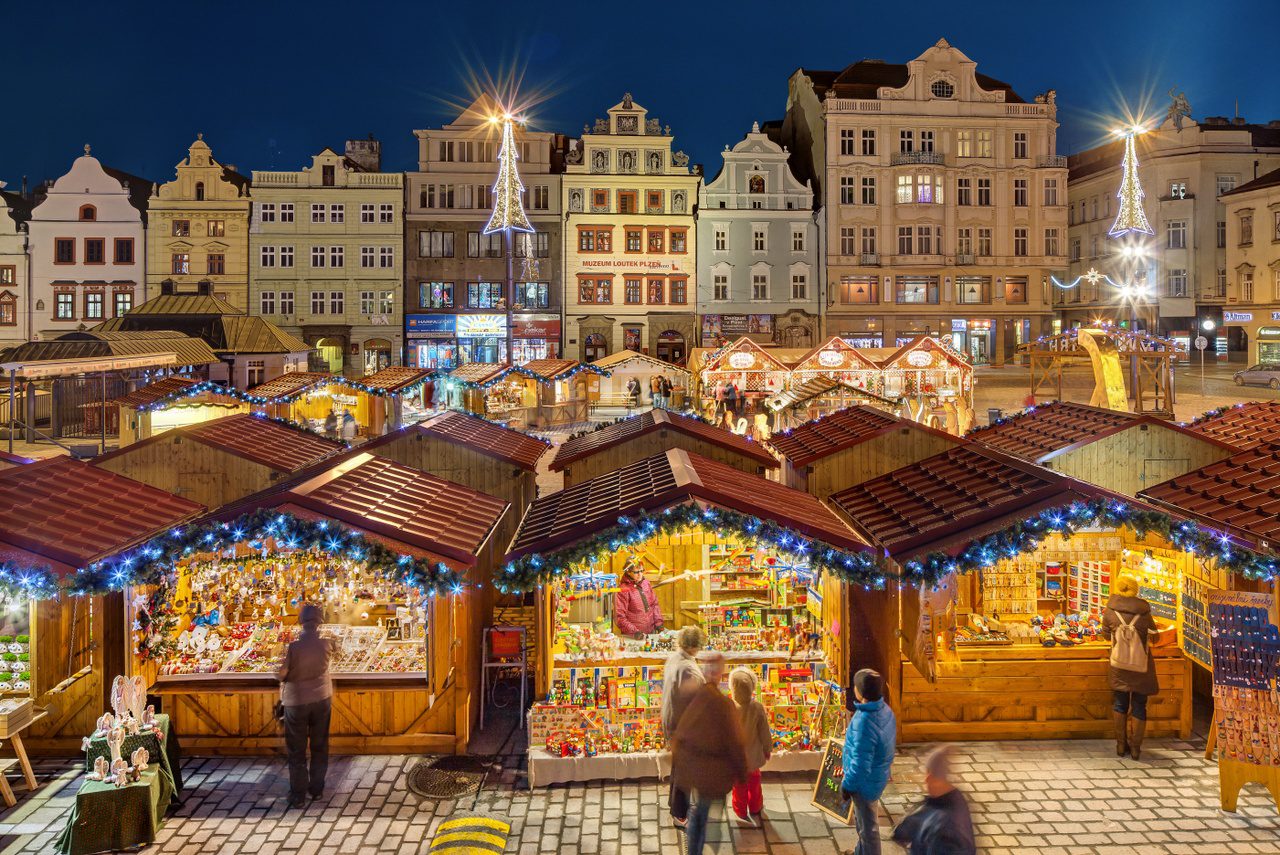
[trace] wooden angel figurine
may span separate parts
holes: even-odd
[[[96,726],[96,732],[99,734],[107,734],[115,727],[116,719],[114,715],[108,712],[103,714],[98,720]]]
[[[128,680],[130,690],[127,696],[129,710],[136,722],[135,727],[143,721],[143,714],[146,703],[146,680],[140,675],[136,675]]]
[[[129,768],[127,762],[122,759],[117,759],[111,764],[112,776],[116,787],[123,787],[129,783]]]

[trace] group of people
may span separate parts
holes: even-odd
[[[740,412],[744,407],[746,402],[743,394],[737,384],[731,381],[721,380],[716,383],[714,388],[715,408],[715,421],[719,422],[727,415],[731,423],[735,422]]]
[[[651,403],[653,408],[671,409],[674,387],[669,377],[663,374],[654,374],[650,378],[648,383]],[[632,408],[639,406],[642,391],[642,387],[638,379],[633,376],[626,382],[625,391]]]
[[[355,418],[349,410],[343,409],[341,415],[331,409],[324,421],[324,435],[333,439],[341,438],[349,442],[355,438],[357,431],[357,423]]]

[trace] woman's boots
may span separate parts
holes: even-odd
[[[1141,748],[1145,733],[1146,725],[1146,721],[1133,717],[1131,731],[1128,738],[1130,755],[1135,761],[1140,760]]]
[[[1127,723],[1128,717],[1127,713],[1117,712],[1113,710],[1113,718],[1116,743],[1116,754],[1119,758],[1125,756],[1129,750],[1129,742],[1127,732]]]

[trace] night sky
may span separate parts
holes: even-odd
[[[1008,82],[1027,100],[1048,88],[1058,89],[1061,154],[1096,144],[1116,117],[1147,102],[1149,115],[1164,113],[1170,86],[1186,92],[1196,118],[1235,113],[1259,122],[1280,118],[1280,87],[1267,70],[1280,17],[1277,0],[1016,3],[896,2],[593,2],[363,2],[261,0],[208,2],[6,2],[4,20],[5,121],[0,140],[0,176],[14,190],[25,173],[34,181],[63,174],[87,141],[106,164],[156,180],[168,180],[197,131],[203,131],[217,158],[240,169],[299,169],[318,149],[372,133],[384,142],[384,170],[413,169],[417,152],[411,130],[448,122],[484,78],[509,79],[511,68],[519,72],[533,127],[575,134],[628,92],[673,130],[677,145],[714,175],[723,145],[737,141],[755,120],[778,118],[784,112],[787,76],[798,67],[838,69],[865,57],[906,63],[943,36],[977,62],[979,71]]]

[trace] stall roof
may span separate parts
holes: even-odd
[[[315,387],[334,383],[345,384],[344,378],[330,373],[318,372],[288,372],[248,390],[249,395],[275,402],[293,399]]]
[[[794,363],[792,371],[825,371],[840,370],[822,364],[819,355],[824,352],[831,351],[850,354],[866,368],[874,368],[878,367],[871,358],[839,336],[833,336],[826,341],[810,350]]]
[[[965,440],[923,424],[893,415],[868,405],[856,405],[804,423],[793,429],[772,435],[767,442],[776,452],[786,458],[795,467],[805,466],[831,455],[851,448],[873,438],[895,430],[918,430],[946,437],[960,444]]]
[[[296,506],[389,541],[394,548],[401,544],[414,550],[421,550],[464,568],[473,565],[510,503],[396,462],[367,453],[356,453],[339,461],[319,474],[309,474],[283,487],[273,488],[246,498],[217,512],[219,518],[230,518],[263,507]]]
[[[766,400],[766,406],[775,411],[782,410],[834,392],[846,393],[863,397],[877,401],[889,406],[898,406],[900,401],[879,395],[866,389],[862,389],[836,379],[828,375],[818,375],[789,388]]]
[[[549,468],[553,471],[559,471],[576,461],[593,455],[624,442],[655,431],[671,429],[697,440],[707,442],[757,461],[770,468],[779,466],[777,459],[758,443],[698,419],[661,409],[654,409],[647,412],[631,416],[593,431],[571,438],[560,446]]]
[[[1200,519],[1211,525],[1244,533],[1261,545],[1280,541],[1280,442],[1255,445],[1224,460],[1213,463],[1140,492],[1139,496]]]
[[[25,465],[33,462],[35,460],[0,450],[0,464],[6,465],[6,467]]]
[[[536,471],[537,462],[551,445],[546,441],[476,416],[454,411],[450,411],[368,442],[359,448],[363,451],[396,441],[407,435],[428,436],[465,447],[476,452],[514,465],[531,472]]]
[[[645,511],[652,512],[698,500],[769,521],[844,549],[863,550],[868,545],[814,496],[684,450],[672,449],[535,500],[529,507],[512,543],[510,559],[537,552],[553,551],[616,526],[619,517]]]
[[[623,349],[589,363],[599,368],[611,371],[628,362],[635,361],[643,362],[652,366],[656,372],[669,371],[679,372],[686,375],[690,373],[688,369],[667,362],[650,355],[631,350]]]
[[[1265,443],[1280,442],[1280,401],[1255,401],[1235,405],[1216,414],[1196,420],[1186,426],[1190,431],[1219,440],[1237,448],[1246,449]]]
[[[972,443],[966,443],[832,495],[828,500],[851,520],[857,528],[899,562],[934,551],[955,552],[975,539],[1044,510],[1113,494],[1012,456]],[[1131,505],[1131,498],[1116,496]]]
[[[205,508],[200,504],[69,457],[59,456],[0,472],[0,548],[23,553],[28,561],[46,562],[63,572],[79,569],[141,543],[174,526],[197,516]]]
[[[67,333],[50,340],[24,343],[5,352],[4,360],[8,362],[28,362],[73,359],[95,359],[171,353],[175,356],[173,364],[194,366],[219,363],[219,358],[204,340],[173,331],[162,330],[127,332],[95,331],[79,331]]]
[[[1090,406],[1072,402],[1058,401],[1029,409],[991,426],[978,428],[968,433],[968,438],[1017,457],[1043,463],[1061,454],[1139,425],[1152,425],[1189,434],[1185,428],[1158,418]],[[1227,448],[1223,442],[1207,436],[1198,438]]]
[[[580,368],[606,376],[610,375],[608,371],[592,363],[580,363],[576,360],[562,359],[539,359],[529,361],[518,367],[522,372],[535,375],[542,380],[550,381],[574,370]]]
[[[706,371],[733,371],[731,367],[721,368],[721,363],[726,360],[732,353],[753,351],[764,360],[772,364],[772,371],[786,371],[790,368],[784,361],[779,348],[765,347],[744,336],[718,349],[699,349],[701,361],[700,369]],[[806,351],[791,349],[797,361]]]
[[[172,395],[197,385],[197,380],[187,377],[176,375],[171,375],[111,400],[107,403],[137,410],[151,406],[160,401],[168,398]]]
[[[916,350],[939,351],[952,363],[961,367],[971,367],[971,363],[965,357],[941,339],[932,336],[922,335],[914,338],[895,349],[889,350],[879,361],[881,368],[887,368],[892,366],[909,353]]]
[[[435,374],[433,370],[400,366],[390,366],[360,379],[360,384],[383,394],[394,394],[408,388],[420,385],[428,380]]]
[[[482,384],[499,379],[512,370],[510,365],[499,363],[467,363],[457,367],[448,374],[449,378],[467,383]]]

